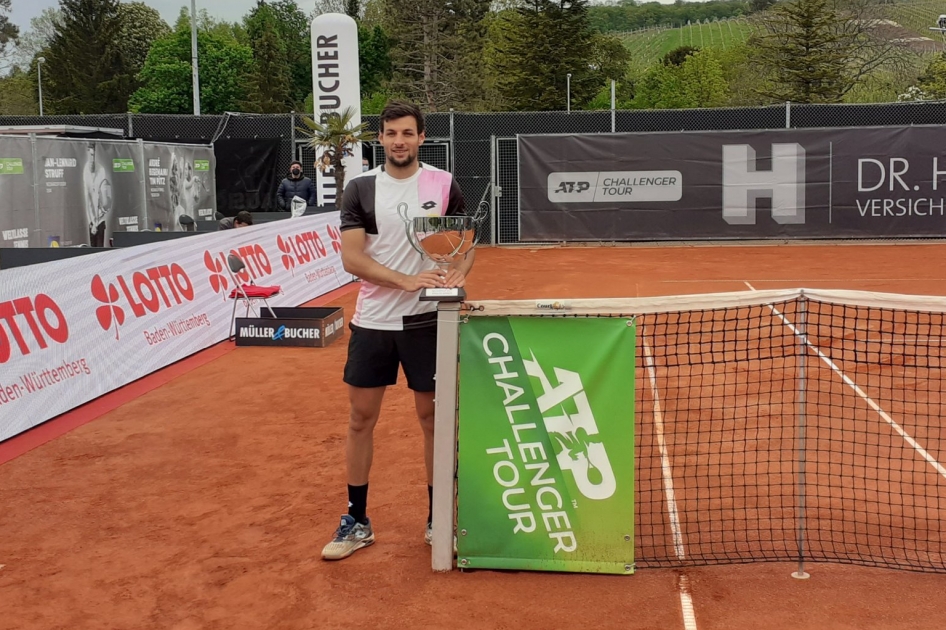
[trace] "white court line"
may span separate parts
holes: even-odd
[[[841,377],[843,381],[853,389],[857,395],[866,401],[868,405],[899,433],[902,438],[912,447],[941,475],[946,479],[946,469],[916,441],[913,437],[908,434],[871,398],[828,357],[823,353],[783,315],[771,304],[767,306],[780,318],[786,326],[821,358],[829,367]],[[757,291],[750,283],[744,282],[753,291]]]
[[[655,427],[661,458],[662,476],[667,502],[675,553],[680,560],[684,559],[686,555],[674,491],[672,473],[672,468],[664,434],[663,416],[656,381],[656,373],[653,360],[649,346],[641,333],[646,367],[648,372],[653,398]],[[679,587],[682,612],[685,630],[697,630],[696,620],[687,575],[681,574],[679,578]]]

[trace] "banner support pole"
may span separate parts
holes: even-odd
[[[38,158],[36,144],[37,137],[35,133],[29,133],[31,149],[32,185],[34,218],[33,219],[34,229],[32,230],[33,234],[28,240],[32,247],[42,247],[43,231],[40,217],[39,184],[39,175]],[[33,240],[35,237],[35,245]]]
[[[432,569],[441,573],[453,570],[453,534],[455,518],[455,484],[457,441],[457,423],[459,324],[460,302],[440,302],[438,308],[437,351],[435,385],[435,422],[433,474],[432,547]]]
[[[142,209],[141,212],[144,218],[144,228],[151,229],[152,221],[150,209],[150,180],[148,174],[149,166],[145,155],[143,139],[140,138],[136,140],[140,165],[140,171],[139,180],[142,189],[141,196]],[[171,231],[176,231],[176,226],[172,226]]]

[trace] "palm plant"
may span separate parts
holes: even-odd
[[[317,122],[311,118],[303,116],[302,120],[306,127],[298,129],[309,138],[308,145],[322,154],[315,166],[322,174],[333,168],[336,187],[336,208],[341,209],[345,174],[344,158],[352,156],[354,147],[359,143],[367,142],[375,138],[375,134],[367,130],[367,123],[353,124],[355,110],[349,106],[339,112],[331,111],[323,115],[323,122]]]

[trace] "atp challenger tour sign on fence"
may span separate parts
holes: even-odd
[[[635,324],[624,318],[475,317],[460,325],[458,481],[458,559],[462,567],[630,574],[634,571],[634,428]]]
[[[946,231],[946,128],[914,126],[854,128],[530,136],[518,136],[520,241],[546,241],[776,238],[901,237],[942,236]]]

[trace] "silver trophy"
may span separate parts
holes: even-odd
[[[408,204],[403,202],[397,205],[398,212],[405,225],[406,232],[409,243],[421,256],[429,259],[445,271],[455,262],[463,258],[479,243],[479,228],[488,213],[488,204],[484,202],[480,204],[475,215],[471,216],[463,215],[426,215],[410,216]],[[454,288],[425,288],[421,290],[419,299],[423,301],[445,301],[450,302],[463,301],[467,294],[461,286]]]

